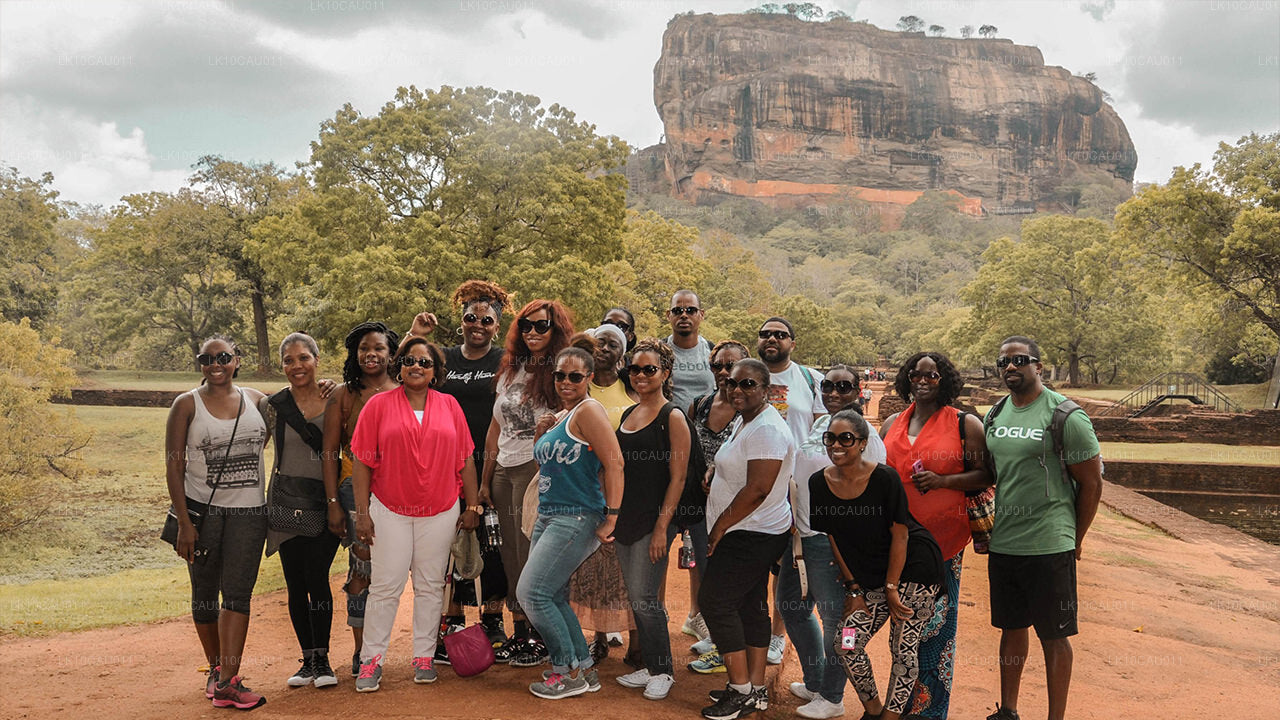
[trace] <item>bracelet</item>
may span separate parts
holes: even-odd
[[[339,502],[338,498],[334,497],[329,497],[327,500],[330,504]]]
[[[466,507],[464,511],[470,511],[478,515],[483,515],[484,511],[483,506],[477,504],[475,505],[471,505]]]
[[[606,507],[605,510],[605,515],[607,516],[611,515],[616,516],[620,514],[620,508]]]
[[[885,583],[885,590],[892,590],[897,591],[898,587],[898,583]]]
[[[845,593],[846,597],[851,599],[861,597],[863,594],[861,589],[847,589]]]

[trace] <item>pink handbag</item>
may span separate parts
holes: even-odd
[[[450,664],[459,677],[469,677],[480,674],[494,664],[495,658],[493,647],[482,625],[478,623],[459,631],[446,635],[442,640],[449,657]],[[454,557],[451,553],[446,579],[447,587],[444,608],[450,604],[453,595]],[[482,603],[483,596],[479,576],[474,579],[477,602]]]

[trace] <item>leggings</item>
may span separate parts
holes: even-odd
[[[340,539],[325,529],[316,537],[294,536],[280,545],[279,553],[288,595],[288,611],[301,650],[328,650],[333,610],[333,598],[329,583],[330,570]]]
[[[199,529],[199,543],[211,550],[203,562],[188,565],[191,584],[191,602],[193,621],[200,624],[217,623],[219,616],[219,596],[221,596],[221,609],[249,615],[252,593],[257,578],[267,532],[266,505],[246,508],[210,507]]]
[[[889,646],[892,654],[892,667],[884,705],[885,709],[898,714],[905,713],[919,675],[918,650],[924,628],[932,616],[934,601],[940,587],[936,585],[925,586],[907,581],[899,586],[899,595],[902,603],[914,613],[908,620],[891,622]],[[891,616],[884,587],[863,593],[869,611],[856,611],[844,619],[843,628],[856,628],[855,648],[851,651],[843,650],[838,644],[836,650],[859,697],[864,703],[878,697],[876,685],[870,661],[865,649],[868,642]]]

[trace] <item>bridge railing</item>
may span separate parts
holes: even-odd
[[[1107,416],[1135,416],[1156,405],[1170,399],[1186,399],[1197,405],[1211,406],[1215,411],[1228,412],[1241,412],[1240,408],[1223,393],[1198,374],[1178,372],[1168,372],[1155,377],[1123,398],[1111,408],[1099,414]]]

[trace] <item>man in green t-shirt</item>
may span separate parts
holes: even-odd
[[[1060,720],[1065,714],[1073,657],[1069,637],[1077,633],[1076,567],[1084,537],[1096,513],[1101,493],[1101,462],[1098,442],[1088,417],[1082,412],[1072,412],[1065,423],[1063,459],[1070,477],[1063,477],[1063,466],[1055,452],[1050,430],[1054,409],[1066,398],[1042,385],[1039,347],[1032,339],[1016,335],[1003,341],[996,364],[1011,395],[998,412],[992,411],[985,424],[987,447],[994,465],[996,482],[995,511],[988,563],[992,624],[1002,630],[1000,649],[1001,702],[987,720],[1015,720],[1022,670],[1029,648],[1028,628],[1034,626],[1045,656],[1050,720]]]

